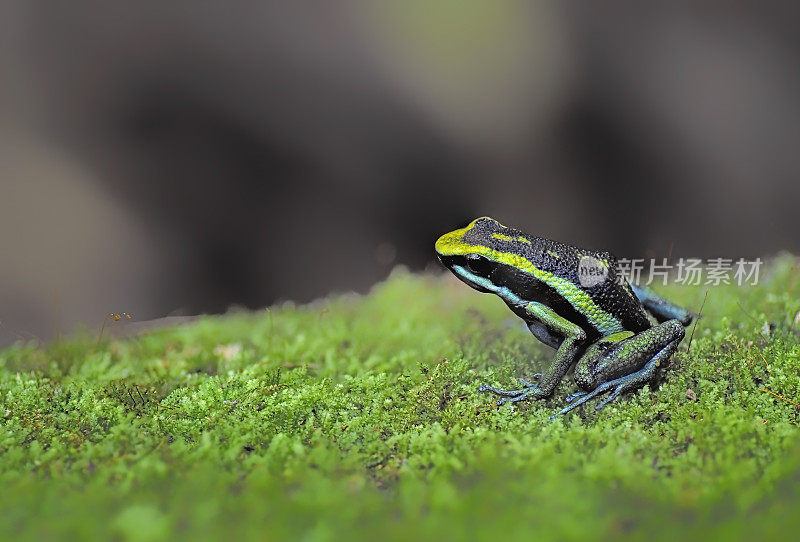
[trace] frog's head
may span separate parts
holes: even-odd
[[[490,217],[481,217],[473,221],[467,226],[442,235],[436,242],[435,249],[441,263],[457,276],[461,280],[477,290],[485,292],[489,291],[486,287],[492,280],[492,275],[501,264],[497,259],[498,242],[508,238],[509,229]]]

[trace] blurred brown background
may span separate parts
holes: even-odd
[[[30,333],[46,339],[81,322],[95,329],[108,311],[130,311],[140,320],[168,315],[224,311],[233,304],[257,308],[281,299],[309,300],[332,291],[365,290],[399,263],[420,270],[433,261],[432,245],[437,235],[484,213],[530,232],[627,256],[751,257],[800,248],[796,207],[800,198],[800,45],[797,10],[791,3],[630,8],[611,3],[481,2],[254,2],[198,3],[4,0],[0,10],[0,344]]]

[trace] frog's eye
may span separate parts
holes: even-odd
[[[483,256],[476,254],[466,254],[466,264],[470,271],[480,276],[487,277],[492,271],[494,267],[493,262]]]

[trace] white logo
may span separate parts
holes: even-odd
[[[601,261],[591,256],[582,256],[578,266],[578,275],[579,281],[582,287],[591,287],[600,284],[606,280],[609,272],[608,266]]]

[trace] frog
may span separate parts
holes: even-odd
[[[566,404],[551,420],[607,393],[594,407],[597,412],[622,395],[656,382],[659,372],[675,353],[695,315],[643,286],[632,284],[618,268],[618,259],[609,252],[585,249],[541,237],[533,236],[484,216],[474,220],[464,227],[442,235],[435,241],[435,251],[440,263],[460,280],[479,292],[497,295],[521,319],[534,338],[556,351],[549,368],[527,379],[519,377],[520,389],[502,389],[482,383],[477,390],[499,396],[498,405],[532,399],[549,399],[571,368],[578,391],[566,397]]]

